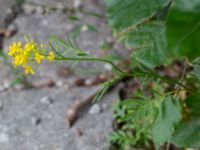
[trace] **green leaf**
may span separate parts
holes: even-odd
[[[193,63],[194,63],[194,73],[199,80],[200,80],[200,57],[196,58],[198,59],[195,59]]]
[[[163,23],[159,22],[154,22],[150,23],[138,28],[135,32],[131,32],[127,34],[123,37],[126,45],[135,49],[132,54],[132,61],[133,67],[135,64],[136,66],[138,62],[142,65],[151,69],[155,68],[154,67],[163,63],[165,59],[167,51],[166,49],[167,45],[165,34],[165,27]]]
[[[199,148],[200,146],[200,121],[199,119],[195,119],[187,122],[182,122],[179,124],[177,129],[173,135],[172,139],[171,140],[172,143],[180,147],[186,147]]]
[[[91,24],[86,24],[86,25],[88,29],[88,31],[93,32],[97,32],[97,30],[95,26]]]
[[[132,54],[132,64],[136,65],[140,64],[150,69],[152,69],[157,66],[163,63],[165,59],[166,53],[167,42],[166,41],[165,27],[164,23],[155,21],[156,20],[151,18],[156,15],[159,11],[163,9],[163,7],[169,4],[170,0],[123,0],[125,1],[119,0],[106,0],[106,2],[108,9],[107,13],[109,24],[113,27],[116,34],[120,40],[124,42],[129,48],[133,48],[135,50]]]
[[[188,109],[189,109],[190,113],[192,117],[196,117],[200,118],[200,93],[195,93],[193,94],[188,97],[187,98],[185,101],[186,104]]]
[[[112,132],[111,139],[110,138],[111,142],[117,143],[123,147],[127,145],[134,144],[133,138],[132,135],[130,135],[125,132],[121,130],[119,130],[117,131],[113,133]]]
[[[80,20],[80,18],[76,16],[68,16],[68,19],[72,21],[76,21]]]
[[[125,29],[131,27],[129,26],[134,26],[141,23],[142,22],[146,19],[151,17],[156,14],[155,13],[168,4],[170,0],[105,0],[105,2],[107,6],[107,14],[109,23],[112,27],[118,31],[121,31]]]
[[[147,98],[149,97],[144,97],[144,98],[128,100],[125,100],[121,102],[122,105],[125,109],[127,113],[122,116],[121,116],[120,120],[123,121],[132,121],[134,122],[134,126],[137,131],[144,131],[144,130],[148,131],[152,124],[154,120],[156,115],[157,109],[155,106],[157,99],[152,99],[154,100]]]
[[[171,142],[180,147],[186,147],[199,148],[200,146],[200,93],[198,92],[199,93],[194,93],[186,98],[185,101],[185,103],[187,107],[188,110],[189,108],[190,116],[190,120],[186,121],[182,121],[177,127],[177,128],[175,131],[171,140]]]
[[[178,99],[171,99],[173,98],[169,96],[167,97],[166,97],[160,107],[158,112],[158,116],[156,118],[154,122],[152,130],[152,134],[153,140],[156,146],[159,146],[170,140],[173,132],[174,126],[180,121],[181,117],[181,111],[180,104]]]
[[[198,0],[175,0],[171,8],[168,15],[166,25],[167,23],[167,32],[168,42],[170,53],[172,56],[179,57],[186,56],[192,59],[193,59],[200,55],[200,43],[199,45],[200,37],[200,19],[199,21],[200,15],[200,1]]]

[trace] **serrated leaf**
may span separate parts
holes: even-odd
[[[172,139],[171,140],[172,143],[180,147],[186,147],[199,148],[200,146],[200,120],[195,118],[195,119],[192,120],[188,122],[182,122],[179,124],[177,129],[173,135]]]
[[[157,111],[155,107],[155,101],[157,100],[145,99],[134,99],[132,100],[125,100],[121,103],[125,108],[128,113],[121,117],[121,120],[124,121],[132,120],[134,123],[134,127],[135,125],[136,130],[148,130],[150,126],[151,126],[156,115],[156,111]]]
[[[179,57],[186,56],[192,59],[197,58],[200,54],[200,43],[199,45],[200,37],[200,19],[199,21],[200,15],[200,1],[198,0],[175,0],[171,8],[168,15],[166,24],[167,26],[167,32],[168,42],[170,53],[173,56]]]
[[[168,4],[170,0],[105,0],[105,2],[107,6],[107,14],[109,22],[109,23],[112,27],[118,31],[121,31],[125,29],[140,23],[146,19],[151,17],[160,9]]]
[[[174,129],[174,126],[180,121],[181,117],[181,111],[180,104],[178,99],[171,99],[173,98],[169,96],[167,97],[166,97],[160,107],[158,112],[158,116],[157,116],[153,125],[152,131],[152,135],[154,143],[157,147],[161,145],[170,140]]]
[[[136,50],[132,54],[132,64],[136,65],[140,64],[150,69],[152,69],[157,66],[163,63],[165,59],[166,53],[166,47],[167,47],[166,43],[165,27],[164,23],[159,22],[150,20],[146,21],[149,19],[161,10],[165,6],[169,5],[170,0],[127,0],[123,1],[119,0],[105,0],[108,8],[108,13],[107,13],[109,24],[114,28],[116,33],[121,41],[125,42],[126,46],[127,46]]]
[[[165,27],[163,23],[159,22],[153,22],[151,23],[150,23],[138,28],[135,32],[131,32],[127,34],[123,37],[126,45],[135,49],[132,54],[132,61],[133,67],[135,64],[136,66],[138,62],[144,66],[149,68],[152,69],[156,66],[157,66],[163,63],[165,59],[167,51],[166,49],[167,45],[165,34]]]

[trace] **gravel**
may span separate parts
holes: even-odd
[[[96,114],[94,115],[100,114],[102,110],[101,109],[100,105],[98,104],[93,104],[90,109],[89,112],[89,114]]]

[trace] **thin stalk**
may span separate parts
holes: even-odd
[[[139,72],[136,72],[132,74],[128,73],[127,76],[128,77],[135,77],[144,76],[148,76],[157,78],[161,79],[170,83],[174,83],[184,88],[185,89],[189,90],[187,87],[178,81],[171,79],[167,77],[161,76],[155,73],[138,71]]]
[[[187,68],[187,63],[186,63],[182,74],[179,82],[181,83],[182,82],[186,72]],[[180,89],[180,85],[179,87],[176,83],[175,89],[174,98],[177,96]]]
[[[112,65],[113,68],[121,74],[122,74],[126,77],[137,77],[146,76],[153,77],[161,79],[170,83],[174,83],[180,86],[189,91],[190,91],[187,87],[178,81],[171,79],[167,77],[161,76],[153,72],[149,72],[137,71],[133,73],[129,73],[125,72],[116,65],[111,61],[106,59],[100,58],[87,57],[83,58],[85,57],[80,58],[64,57],[59,57],[55,59],[58,60],[79,60],[94,61],[105,62],[111,65]]]
[[[112,67],[118,71],[118,72],[122,74],[127,74],[116,65],[111,61],[106,59],[100,58],[86,57],[77,58],[67,57],[59,57],[55,59],[58,60],[79,60],[94,61],[105,62],[111,65],[112,65]]]

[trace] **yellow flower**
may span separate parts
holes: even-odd
[[[49,54],[47,58],[50,62],[54,60],[55,58],[55,56],[53,52],[49,52]]]
[[[35,72],[32,67],[33,66],[26,65],[24,66],[23,66],[25,70],[25,74],[35,74]]]
[[[35,49],[35,44],[33,42],[29,42],[25,44],[24,47],[24,51],[29,52],[34,49]]]
[[[22,64],[21,57],[21,55],[18,55],[14,57],[13,64],[17,66]]]
[[[32,66],[37,63],[38,64],[39,64],[43,61],[41,60],[47,59],[51,62],[52,61],[55,59],[55,56],[53,52],[49,52],[49,54],[45,48],[44,50],[45,45],[43,43],[41,44],[34,42],[34,39],[27,39],[25,44],[23,46],[21,42],[15,42],[11,45],[9,47],[8,56],[9,54],[12,58],[13,59],[12,62],[14,66],[19,66],[23,67],[26,74],[35,74],[35,71]]]
[[[35,54],[34,60],[35,58],[35,61],[39,64],[42,62],[40,61],[44,59],[44,56],[40,54],[37,52]]]
[[[23,44],[20,42],[16,43],[15,41],[10,47],[9,45],[9,50],[8,55],[13,56],[22,51],[21,45]]]
[[[13,64],[17,66],[20,65],[25,65],[26,64],[28,59],[28,55],[26,54],[20,53],[22,54],[19,54],[14,57]]]

